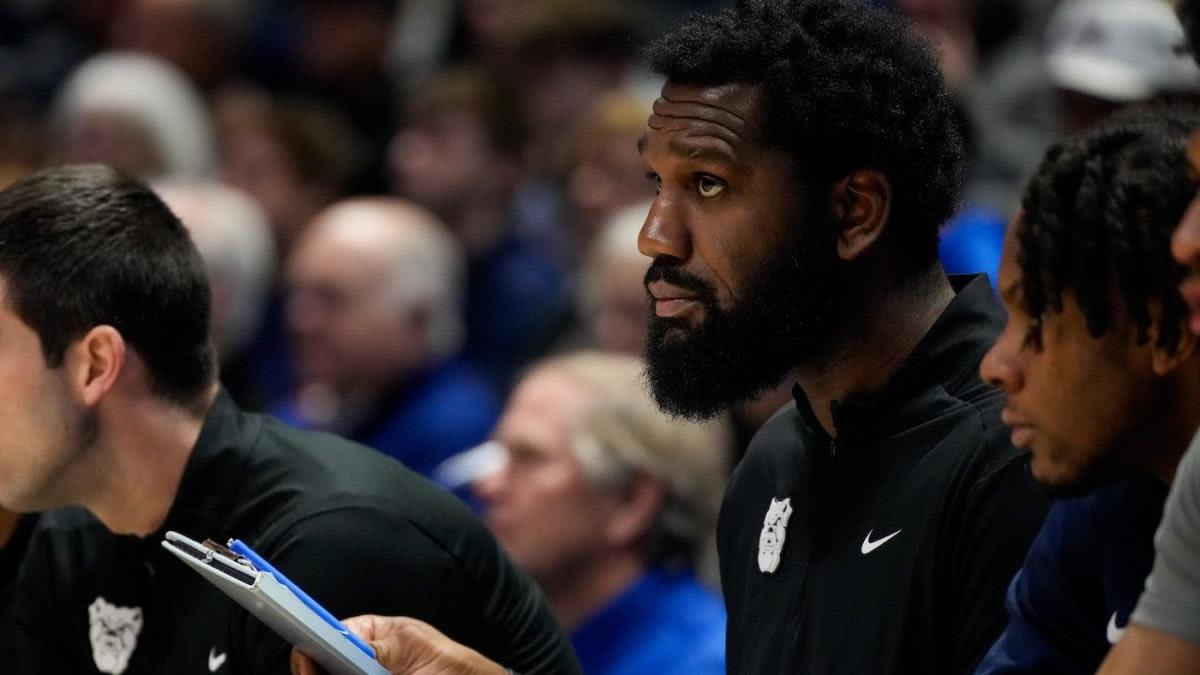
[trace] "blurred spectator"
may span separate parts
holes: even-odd
[[[1043,51],[1005,65],[1015,71],[1004,77],[1016,79],[984,93],[983,116],[975,127],[982,132],[982,147],[973,151],[975,179],[966,210],[945,226],[941,246],[941,260],[949,273],[987,272],[995,288],[1006,215],[1016,208],[1015,190],[1033,169],[1044,145],[1057,135],[1087,129],[1122,107],[1155,100],[1194,99],[1200,90],[1200,72],[1183,47],[1183,32],[1168,3],[1157,0],[1068,0],[1056,6],[1045,29]],[[1017,97],[1014,103],[1022,122],[1012,129],[992,118],[1005,91]],[[903,0],[908,4],[939,4],[947,0]],[[1023,94],[1007,90],[1012,82],[1023,82]],[[978,86],[991,87],[990,80]]]
[[[1058,90],[1063,129],[1071,133],[1091,127],[1102,118],[1127,105],[1172,96],[1195,97],[1200,90],[1200,71],[1185,47],[1183,30],[1169,3],[1158,0],[1068,0],[1057,7],[1046,32],[1047,50],[1046,65],[1051,81]]]
[[[0,102],[0,190],[8,186],[26,173],[39,167],[44,159],[46,135],[42,126],[42,121],[31,102],[15,97],[9,97]]]
[[[220,149],[220,175],[223,180],[254,198],[265,211],[274,234],[275,243],[282,256],[286,256],[304,228],[321,209],[343,196],[356,162],[355,148],[345,121],[334,111],[316,101],[282,100],[250,87],[225,90],[217,97],[215,105]]]
[[[579,251],[586,249],[593,238],[612,217],[625,208],[654,196],[654,185],[645,177],[645,166],[636,146],[650,112],[650,104],[628,94],[613,92],[603,96],[593,105],[573,132],[565,169],[565,190]],[[643,209],[643,217],[649,209],[647,204]]]
[[[586,335],[584,341],[587,345],[605,351],[640,355],[644,347],[649,310],[649,299],[644,284],[644,278],[649,262],[637,249],[637,237],[651,205],[646,202],[625,209],[616,214],[591,242],[581,268],[577,310]]]
[[[47,102],[66,74],[89,55],[102,48],[116,5],[116,0],[80,0],[73,2],[58,0],[24,0],[0,3],[0,95],[9,100],[13,97],[26,98],[41,106]]]
[[[616,0],[597,0],[590,2],[576,2],[572,0],[531,0],[523,5],[511,28],[518,61],[517,83],[521,100],[532,121],[531,151],[536,166],[550,167],[564,155],[572,131],[603,94],[617,87],[631,66],[637,48],[632,17],[624,4]]]
[[[456,244],[433,215],[402,200],[381,198],[341,201],[319,214],[286,263],[287,319],[299,388],[276,408],[281,417],[297,426],[334,431],[391,455],[416,471],[427,474],[445,458],[485,439],[495,421],[500,402],[490,386],[458,357],[464,336],[460,296],[464,267]]]
[[[522,106],[530,116],[532,133],[525,154],[530,167],[514,198],[515,227],[520,237],[556,261],[574,264],[580,253],[567,226],[572,216],[562,194],[557,172],[567,159],[573,142],[572,132],[607,92],[612,91],[634,75],[635,54],[638,44],[629,7],[619,0],[580,3],[569,0],[533,0],[520,4],[520,10],[512,18],[509,38],[514,50],[513,76]]]
[[[593,675],[648,673],[723,674],[725,614],[719,599],[697,581],[692,570],[712,538],[729,459],[728,428],[720,424],[699,425],[669,419],[651,402],[640,381],[641,361],[631,356],[584,353],[541,362],[516,388],[494,435],[505,456],[502,468],[477,483],[477,493],[486,506],[485,520],[510,556],[539,583],[559,621],[568,630],[584,671]]]
[[[1179,98],[1181,86],[1186,96],[1195,96],[1194,66],[1187,67],[1182,31],[1171,13],[1170,2],[1162,0],[1065,0],[1061,2],[1025,2],[1025,30],[980,73],[972,92],[972,110],[980,136],[979,151],[972,166],[966,197],[968,204],[990,207],[1009,217],[1017,210],[1021,188],[1034,171],[1045,147],[1062,135],[1065,129],[1083,128],[1121,106],[1158,97]]]
[[[155,190],[186,227],[207,267],[211,293],[211,336],[219,361],[222,384],[240,404],[261,408],[268,402],[255,387],[245,352],[259,332],[275,273],[275,251],[266,215],[252,199],[238,191],[213,182],[175,182],[155,185]]]
[[[107,52],[91,58],[73,72],[59,93],[54,105],[51,129],[51,161],[58,163],[102,162],[142,179],[193,179],[209,176],[214,166],[215,144],[211,120],[205,102],[183,73],[173,66],[155,57],[126,52]]]
[[[520,156],[527,126],[509,96],[493,81],[479,71],[461,70],[439,75],[414,95],[406,119],[391,143],[390,158],[395,191],[432,210],[445,222],[466,253],[468,268],[467,293],[467,352],[499,386],[504,386],[531,339],[540,331],[558,292],[559,275],[555,267],[529,250],[515,234],[511,201],[522,167]]]
[[[177,67],[202,89],[209,90],[227,76],[235,64],[240,47],[258,11],[259,0],[125,0],[119,4],[110,32],[110,44],[113,48],[143,52],[164,59]]]
[[[216,98],[216,115],[221,151],[221,179],[251,196],[265,211],[280,261],[285,259],[307,225],[321,209],[343,196],[356,164],[356,147],[343,119],[333,110],[317,101],[281,100],[257,89],[239,87],[222,91]],[[294,380],[287,351],[282,295],[277,286],[270,296],[261,329],[243,361],[249,370],[245,374],[250,389],[259,392],[263,400],[277,399],[293,388]],[[253,399],[243,402],[253,407]]]
[[[894,0],[894,7],[912,18],[915,30],[931,43],[937,50],[943,75],[952,90],[961,91],[969,85],[974,76],[979,58],[974,24],[972,20],[973,12],[980,3],[961,0]]]
[[[398,110],[397,87],[387,69],[387,53],[400,0],[298,0],[293,16],[294,40],[290,56],[293,67],[290,80],[283,83],[288,92],[322,100],[336,109],[350,122],[355,141],[364,151],[363,171],[353,176],[353,190],[357,193],[378,193],[385,189],[382,179],[386,158],[386,145],[392,132]]]
[[[980,70],[998,47],[1012,37],[1019,28],[1022,14],[1016,0],[892,0],[893,7],[911,18],[914,27],[938,52],[940,69],[953,94],[969,166],[975,164],[979,158],[977,131],[978,123],[970,107],[971,94]],[[992,206],[968,200],[962,209],[941,229],[939,256],[944,268],[951,274],[986,273],[995,288],[1006,217]]]

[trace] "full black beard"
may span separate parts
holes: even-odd
[[[712,285],[665,261],[656,259],[646,274],[646,284],[659,279],[698,294],[706,315],[702,324],[694,329],[651,313],[646,348],[646,375],[652,395],[664,413],[692,420],[709,419],[739,403],[749,401],[777,386],[790,371],[813,360],[827,350],[831,330],[836,318],[839,262],[831,242],[804,242],[800,233],[783,254],[766,264],[731,309],[723,312],[717,305]]]

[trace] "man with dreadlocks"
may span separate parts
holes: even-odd
[[[1200,438],[1199,434],[1178,467],[1155,540],[1155,561],[1125,635],[1109,654],[1099,672],[1103,675],[1200,675],[1200,573],[1200,472]],[[1172,239],[1172,254],[1188,270],[1179,288],[1190,309],[1190,330],[1200,335],[1200,199],[1198,195],[1176,229]],[[1196,60],[1200,60],[1200,0],[1177,0],[1176,8]],[[1200,175],[1200,134],[1193,133],[1187,152],[1193,175]]]
[[[1200,421],[1200,355],[1188,326],[1188,312],[1177,287],[1184,269],[1170,258],[1170,236],[1197,191],[1183,153],[1190,131],[1200,123],[1196,110],[1148,110],[1121,115],[1086,134],[1051,147],[1026,192],[1022,210],[1007,233],[1000,271],[1000,293],[1009,311],[1006,329],[981,363],[981,376],[1008,394],[1002,420],[1011,427],[1014,444],[1032,449],[1034,477],[1059,497],[1008,592],[1009,626],[985,658],[978,673],[1093,673],[1120,637],[1141,592],[1154,557],[1152,539],[1174,471]]]

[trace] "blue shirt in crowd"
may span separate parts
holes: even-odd
[[[439,464],[447,458],[486,440],[500,415],[501,400],[489,381],[461,359],[454,359],[407,380],[376,405],[376,412],[354,429],[344,433],[347,437],[397,459],[414,471],[428,477]],[[276,407],[272,412],[287,423],[300,428],[313,428],[312,422],[304,418],[292,400]]]
[[[1161,518],[1167,487],[1151,477],[1127,478],[1082,498],[1055,502],[1023,565],[1011,582],[1006,601],[1010,619],[1005,631],[984,658],[975,675],[1019,673],[1093,674],[1123,631],[1141,593],[1154,558],[1153,537]]]
[[[466,351],[468,357],[500,388],[507,387],[511,377],[532,344],[541,336],[560,296],[562,275],[554,265],[536,255],[529,246],[511,235],[481,258],[470,262],[468,270],[466,309],[467,338]]]
[[[726,614],[721,600],[688,573],[673,572],[657,569],[649,572],[619,597],[576,629],[571,636],[571,641],[585,673],[589,675],[725,675],[724,653]]]

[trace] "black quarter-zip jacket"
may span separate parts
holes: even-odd
[[[532,582],[512,566],[488,531],[456,498],[379,453],[331,435],[294,430],[269,417],[244,413],[222,392],[210,410],[162,530],[144,538],[114,535],[86,510],[66,509],[45,514],[31,541],[18,584],[14,627],[18,654],[0,657],[0,673],[27,675],[89,675],[288,674],[289,645],[160,545],[165,530],[176,530],[196,540],[242,538],[338,618],[367,613],[412,616],[429,622],[447,635],[522,673],[579,673],[571,648]]]
[[[1031,478],[1027,453],[1012,448],[999,417],[1004,395],[984,384],[978,376],[978,365],[1005,322],[985,276],[950,278],[957,294],[891,381],[880,391],[834,404],[834,438],[818,424],[801,389],[795,388],[796,405],[781,410],[756,435],[727,487],[718,527],[721,578],[728,611],[727,672],[738,675],[773,673],[828,675],[970,673],[1005,625],[1004,593],[1044,518],[1050,499]],[[758,552],[771,502],[787,500],[792,508],[774,572],[761,571]]]

